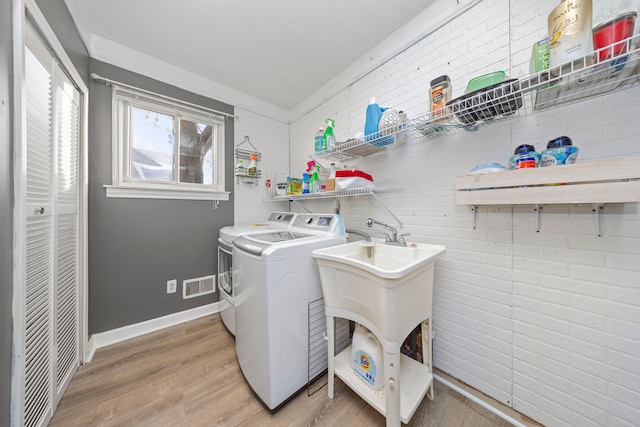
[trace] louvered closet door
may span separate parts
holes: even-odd
[[[79,325],[79,230],[80,226],[79,215],[79,144],[80,138],[79,119],[80,109],[79,105],[80,93],[71,83],[60,67],[56,69],[56,124],[57,171],[56,176],[57,186],[55,212],[56,248],[55,271],[55,333],[56,355],[55,377],[56,385],[56,405],[79,365],[80,342]]]
[[[59,66],[30,24],[27,28],[27,44],[25,52],[26,121],[26,213],[26,261],[24,347],[23,368],[24,372],[23,405],[23,426],[43,426],[48,423],[65,389],[79,365],[80,344],[79,321],[79,226],[79,142],[80,94]]]
[[[27,218],[26,229],[25,335],[24,362],[24,426],[36,426],[44,424],[48,421],[53,408],[52,381],[52,367],[54,344],[53,336],[54,244],[53,204],[54,192],[54,157],[52,60],[42,63],[36,55],[42,56],[37,45],[30,44],[25,57],[27,166],[26,179]]]

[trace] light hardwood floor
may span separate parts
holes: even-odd
[[[326,386],[310,396],[304,390],[273,415],[267,411],[248,386],[237,363],[233,338],[216,314],[139,337],[98,350],[91,362],[81,367],[63,397],[50,426],[344,426],[355,427],[384,426],[386,419],[367,404],[337,378],[334,399],[328,400]],[[495,427],[512,425],[436,381],[436,397],[432,402],[426,397],[410,422],[409,426],[448,427]]]

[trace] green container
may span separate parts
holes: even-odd
[[[502,82],[507,78],[505,71],[498,71],[479,76],[474,78],[469,81],[467,86],[466,93],[470,93]]]

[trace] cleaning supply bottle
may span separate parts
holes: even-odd
[[[237,164],[236,167],[236,175],[246,175],[246,170],[243,164],[242,159],[239,159]]]
[[[376,102],[375,97],[371,97],[368,105],[366,110],[365,127],[364,129],[365,141],[370,141],[375,139],[379,137],[378,130],[379,122],[382,115],[383,111],[380,107]]]
[[[320,168],[318,165],[316,165],[312,167],[313,171],[311,175],[310,182],[310,192],[313,193],[317,193],[321,192],[321,185],[319,176]]]
[[[310,175],[307,171],[303,173],[302,186],[302,194],[306,194],[310,193]]]
[[[351,357],[353,371],[358,376],[369,386],[375,390],[379,390],[383,388],[384,384],[384,367],[382,347],[380,343],[373,333],[369,331],[363,326],[356,323],[352,341]]]
[[[320,127],[315,135],[314,140],[314,146],[315,152],[319,152],[324,150],[325,149],[324,144],[324,128]]]
[[[257,158],[256,154],[251,154],[251,161],[248,169],[247,170],[247,176],[253,176],[253,177],[257,176]]]
[[[324,132],[324,137],[325,149],[331,149],[335,147],[335,138],[333,130],[334,128],[335,122],[332,118],[327,118],[326,121],[327,126]]]

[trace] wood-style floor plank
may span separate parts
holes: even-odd
[[[326,386],[310,396],[305,390],[272,415],[252,392],[242,374],[236,358],[234,341],[217,314],[139,337],[98,350],[92,362],[81,367],[69,386],[49,426],[55,427],[94,426],[186,426],[190,427],[233,426],[339,426],[360,427],[385,426],[385,419],[336,377],[334,400],[328,399]],[[432,401],[425,397],[408,426],[443,427],[505,427],[511,425],[473,402],[436,382],[436,398]]]

